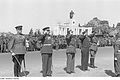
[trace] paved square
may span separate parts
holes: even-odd
[[[99,48],[97,53],[96,56],[95,63],[98,68],[93,69],[89,67],[89,71],[84,72],[82,71],[78,68],[76,68],[76,66],[80,65],[81,63],[81,53],[80,49],[77,49],[77,52],[75,57],[75,73],[71,74],[67,74],[64,70],[64,69],[66,66],[66,55],[65,51],[67,50],[63,49],[59,50],[54,50],[53,57],[53,64],[52,68],[53,72],[52,77],[109,77],[109,72],[114,72],[113,62],[114,58],[113,47],[101,47],[103,48]],[[42,59],[41,55],[39,51],[34,51],[36,52],[28,52],[25,57],[26,57],[26,68],[27,68],[26,70],[30,72],[28,75],[28,77],[42,77],[42,74],[40,72],[42,69]],[[6,53],[6,54],[1,53],[0,56],[0,77],[13,77],[13,64],[11,54]],[[108,74],[105,73],[107,70]]]

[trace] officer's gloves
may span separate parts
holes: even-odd
[[[13,56],[16,55],[14,52],[10,51],[10,52]]]
[[[114,59],[115,60],[117,60],[116,56]]]
[[[120,50],[117,51],[120,52]]]
[[[12,53],[13,56],[17,54],[13,53]]]

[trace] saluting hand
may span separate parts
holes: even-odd
[[[10,51],[10,52],[13,56],[16,55],[14,52]]]
[[[114,59],[115,60],[117,60],[116,56]]]
[[[12,53],[13,56],[17,54],[13,53]]]

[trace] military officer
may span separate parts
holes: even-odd
[[[113,46],[114,48],[114,66],[115,72],[117,77],[120,77],[120,34],[119,32],[116,36],[116,40]]]
[[[98,40],[96,36],[95,37],[95,33],[93,33],[93,35],[91,37],[91,41],[90,54],[90,67],[92,68],[96,68],[94,64],[95,56],[98,49],[97,44]]]
[[[44,34],[41,40],[42,44],[43,44],[42,47],[41,51],[42,57],[42,67],[43,77],[50,76],[52,76],[52,72],[51,68],[52,64],[52,55],[53,51],[52,46],[52,38],[50,34],[50,27],[45,27],[44,29],[43,27]]]
[[[83,36],[82,34],[79,38],[81,41],[81,68],[83,71],[87,71],[88,70],[88,66],[89,56],[89,50],[90,44],[90,40],[88,36],[88,31],[87,30],[83,32]]]
[[[26,44],[25,40],[26,42],[25,37],[22,33],[22,26],[16,26],[15,29],[16,27],[17,35],[16,33],[11,41],[10,40],[9,47],[8,46],[9,50],[12,54],[12,60],[14,63],[14,76],[16,77],[20,77],[20,74],[21,70],[20,72],[21,68],[21,64],[24,59],[24,58],[26,51],[26,45],[24,44]]]
[[[73,32],[71,30],[69,35],[68,33],[66,37],[67,45],[66,53],[67,57],[67,65],[66,72],[69,74],[74,73],[74,68],[75,60],[76,46],[76,41],[73,35]]]

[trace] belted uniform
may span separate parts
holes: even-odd
[[[90,41],[89,37],[84,35],[82,35],[79,37],[81,41],[81,69],[84,71],[88,70],[88,65],[89,57],[89,53]]]
[[[52,64],[52,55],[53,51],[52,46],[52,37],[49,35],[43,35],[42,40],[41,38],[42,42],[42,47],[41,51],[42,57],[42,67],[43,75],[44,77],[49,76],[51,76],[52,72],[51,68]]]
[[[10,51],[11,51],[17,55],[12,56],[12,60],[14,62],[14,76],[19,77],[20,76],[19,73],[20,73],[21,67],[20,65],[21,65],[23,59],[24,60],[24,56],[26,52],[26,45],[25,46],[26,42],[25,41],[26,41],[26,39],[25,36],[23,34],[16,34],[16,35],[14,35],[13,39],[10,41],[10,43],[9,43],[9,47],[8,47]],[[16,59],[17,58],[17,60]],[[18,62],[19,61],[19,63]],[[16,58],[15,58],[16,57]],[[17,61],[18,60],[18,61]],[[20,64],[19,64],[20,63]]]
[[[116,75],[120,76],[120,38],[116,40],[114,46],[114,67]]]
[[[76,42],[75,38],[71,35],[72,36],[67,36],[66,40],[67,42],[67,48],[66,52],[67,58],[67,65],[66,72],[70,74],[70,73],[74,73],[75,60],[76,46]]]
[[[98,42],[97,37],[93,36],[95,37],[92,37],[91,41],[90,52],[90,67],[95,68],[94,63],[96,53],[98,49],[97,44]]]

